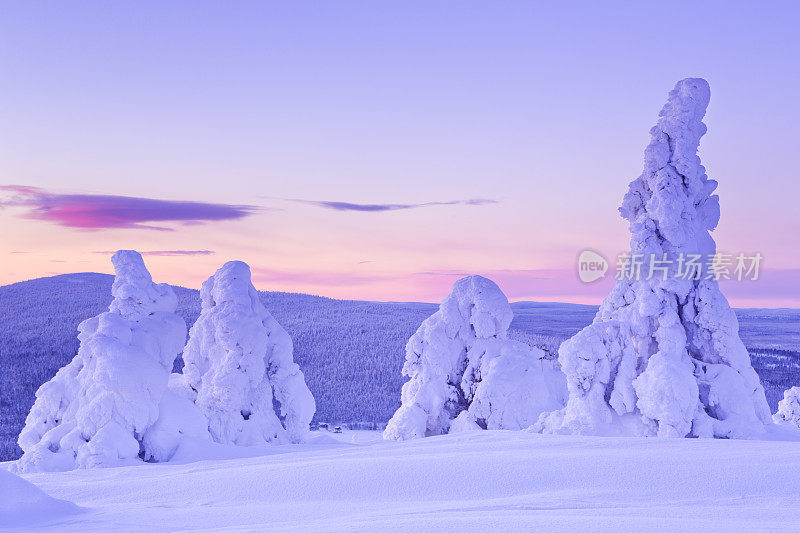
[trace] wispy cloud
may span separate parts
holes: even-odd
[[[497,200],[477,198],[476,199],[443,201],[439,201],[409,204],[393,203],[369,204],[338,201],[295,199],[288,199],[289,201],[311,205],[327,209],[339,211],[376,212],[381,212],[414,209],[423,207],[457,205],[481,206],[500,203]]]
[[[255,213],[260,208],[249,205],[235,205],[186,201],[176,201],[127,196],[83,194],[62,194],[52,193],[39,188],[16,185],[0,186],[0,190],[9,193],[8,197],[0,200],[0,207],[14,206],[26,208],[25,218],[47,221],[61,226],[87,230],[110,229],[143,229],[173,232],[174,228],[163,227],[149,224],[155,222],[178,222],[184,224],[192,224],[239,219]]]
[[[215,251],[207,250],[158,250],[154,251],[145,251],[139,252],[143,255],[156,256],[180,256],[211,255],[215,254]],[[116,252],[113,251],[96,251],[93,253],[110,255]]]

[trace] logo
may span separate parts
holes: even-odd
[[[590,250],[584,250],[579,254],[578,261],[578,275],[580,280],[585,283],[591,283],[604,277],[608,269],[608,263],[606,259],[597,252]]]

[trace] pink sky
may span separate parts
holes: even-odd
[[[196,288],[222,263],[233,258],[247,261],[252,266],[254,283],[261,289],[313,293],[337,298],[403,301],[439,301],[458,277],[478,272],[495,280],[512,300],[529,300],[597,303],[607,294],[613,282],[616,255],[625,249],[626,232],[622,220],[617,220],[612,211],[606,219],[620,245],[615,249],[612,239],[604,238],[600,223],[584,230],[592,246],[585,246],[580,232],[559,243],[546,225],[532,226],[521,233],[501,215],[511,209],[501,204],[478,207],[461,205],[451,207],[453,214],[432,214],[341,212],[308,206],[253,210],[251,214],[224,221],[168,221],[157,229],[143,229],[149,225],[97,228],[101,224],[118,225],[122,222],[95,215],[91,201],[80,217],[73,216],[77,195],[69,195],[70,208],[65,215],[60,208],[31,216],[28,205],[9,205],[0,212],[0,220],[10,231],[2,243],[4,283],[60,273],[91,271],[111,273],[110,252],[119,247],[143,250],[154,279]],[[799,270],[771,268],[766,257],[758,281],[723,281],[723,290],[736,306],[797,306]],[[601,251],[612,266],[605,279],[589,284],[579,282],[576,270],[577,253],[587,247]],[[438,228],[432,221],[442,218],[447,221]]]
[[[413,2],[388,7],[355,2],[342,9],[328,5],[287,7],[243,3],[237,10],[202,2],[192,9],[169,5],[86,7],[57,11],[24,2],[7,8],[16,12],[0,20],[0,97],[8,103],[0,129],[0,285],[60,272],[111,271],[107,251],[123,248],[163,252],[145,257],[155,279],[195,288],[228,259],[248,261],[260,289],[297,291],[351,299],[440,301],[458,274],[480,273],[494,278],[511,298],[596,303],[608,292],[608,281],[586,286],[576,279],[575,264],[579,251],[590,247],[611,259],[627,249],[628,231],[616,211],[629,182],[639,174],[649,131],[674,82],[686,76],[702,76],[711,83],[712,97],[700,153],[710,177],[718,180],[723,216],[714,236],[720,250],[764,255],[761,281],[722,284],[727,297],[737,306],[800,306],[797,199],[795,131],[799,118],[800,73],[793,66],[800,53],[795,2],[773,8],[725,3],[686,3],[693,17],[652,5],[626,3],[624,9],[600,9],[588,1],[571,7],[520,2],[486,9],[463,5],[457,10]]]

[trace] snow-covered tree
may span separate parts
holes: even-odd
[[[187,437],[195,442],[202,441],[211,441],[207,419],[197,406],[187,397],[185,383],[181,374],[170,374],[169,379],[168,390],[165,391],[159,405],[159,416],[155,423],[144,433],[143,442],[146,453],[145,459],[154,462],[162,462],[170,460]]]
[[[210,432],[215,442],[242,445],[253,445],[268,442],[300,442],[306,437],[316,406],[299,367],[293,360],[292,340],[261,303],[259,296],[251,282],[251,273],[247,264],[236,260],[227,263],[201,286],[202,311],[191,330],[184,354],[184,395],[193,401],[207,417]]]
[[[470,276],[457,281],[437,312],[424,321],[406,345],[406,359],[402,372],[411,379],[402,387],[401,406],[390,420],[384,433],[385,439],[402,440],[471,429],[521,429],[534,423],[541,412],[562,406],[566,396],[564,379],[552,360],[547,360],[543,351],[520,342],[507,339],[507,332],[514,315],[506,298],[495,282],[480,276]]]
[[[681,80],[670,93],[645,151],[644,172],[631,183],[620,210],[632,233],[629,266],[601,306],[592,324],[561,345],[558,356],[567,378],[569,398],[565,408],[542,416],[535,429],[546,432],[716,437],[746,437],[762,432],[771,419],[763,388],[738,333],[738,321],[714,278],[711,259],[717,248],[709,232],[716,227],[720,215],[716,181],[708,178],[697,154],[700,139],[707,131],[702,121],[711,95],[707,81],[693,78]],[[688,263],[701,256],[701,275],[686,271]],[[640,275],[632,266],[640,261]]]
[[[778,407],[777,411],[773,416],[774,423],[788,423],[800,428],[800,387],[795,386],[785,391],[783,399],[778,402]]]
[[[115,252],[112,259],[116,274],[112,289],[113,300],[108,311],[82,322],[79,326],[80,347],[75,358],[37,391],[35,401],[18,441],[24,452],[16,467],[22,471],[42,471],[122,465],[152,458],[144,439],[159,417],[159,405],[166,390],[173,363],[186,338],[186,324],[174,312],[178,301],[169,285],[153,283],[139,253],[127,250]]]

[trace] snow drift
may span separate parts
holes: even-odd
[[[390,420],[384,433],[386,439],[401,440],[475,429],[521,429],[534,423],[541,412],[562,406],[566,396],[564,380],[554,361],[546,359],[543,351],[520,342],[507,339],[507,332],[513,317],[513,313],[505,296],[495,283],[481,276],[470,276],[457,281],[437,312],[425,320],[406,345],[406,360],[401,373],[410,378],[402,387],[401,406]]]
[[[70,502],[50,497],[37,487],[29,482],[0,467],[0,528],[29,527],[59,520],[69,517],[81,511],[79,507]]]
[[[183,376],[173,376],[173,390],[196,404],[207,418],[209,431],[215,442],[226,444],[251,445],[266,443],[301,442],[306,437],[316,406],[299,367],[293,360],[292,340],[261,303],[259,296],[252,284],[249,266],[237,260],[227,263],[201,286],[202,311],[191,331],[183,356],[185,364]]]
[[[146,436],[159,418],[159,405],[166,390],[170,372],[187,334],[184,321],[174,314],[177,301],[172,289],[165,284],[154,284],[138,252],[124,250],[114,253],[112,260],[116,274],[112,289],[113,300],[108,311],[79,324],[80,347],[75,358],[37,391],[35,401],[18,441],[24,453],[15,467],[24,472],[125,465],[153,458]]]
[[[651,131],[651,141],[645,151],[644,172],[631,183],[620,210],[631,231],[631,254],[643,254],[642,273],[648,272],[653,258],[665,259],[669,269],[666,275],[622,277],[601,306],[592,324],[561,345],[558,358],[567,377],[569,399],[565,408],[542,416],[534,429],[544,432],[716,437],[749,437],[762,433],[771,419],[763,388],[738,333],[738,322],[709,268],[717,247],[709,232],[715,228],[720,216],[716,181],[708,179],[696,151],[707,128],[702,121],[711,94],[706,80],[689,78],[678,82],[660,113],[657,125]],[[702,276],[680,276],[681,257],[702,256]]]

